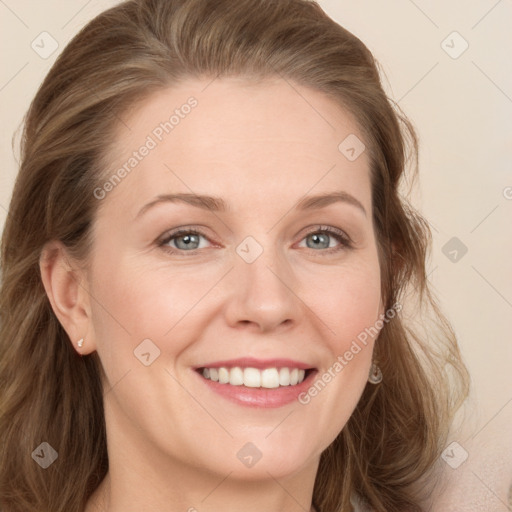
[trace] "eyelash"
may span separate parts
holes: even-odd
[[[340,244],[338,247],[327,248],[320,251],[310,248],[306,248],[316,253],[317,252],[321,252],[325,254],[332,254],[345,249],[349,249],[353,248],[353,243],[346,233],[339,229],[331,226],[316,226],[314,229],[306,233],[301,240],[301,241],[313,234],[327,234],[335,238]],[[196,249],[188,251],[170,247],[166,245],[172,240],[184,235],[194,235],[201,236],[211,242],[206,234],[199,230],[192,228],[181,228],[170,233],[158,242],[158,246],[163,250],[171,254],[182,254],[187,253],[194,255],[202,249]]]

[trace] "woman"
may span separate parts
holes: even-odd
[[[3,235],[1,314],[1,511],[35,511],[244,510],[333,512],[354,510],[411,511],[428,508],[434,466],[444,448],[450,421],[467,393],[467,375],[453,334],[429,291],[424,264],[430,240],[427,224],[399,195],[410,141],[412,162],[416,162],[417,144],[411,124],[394,109],[384,93],[372,55],[360,41],[325,15],[316,3],[304,0],[137,0],[125,2],[93,19],[64,49],[36,95],[26,118],[21,165]],[[415,317],[423,311],[431,315],[425,332]]]

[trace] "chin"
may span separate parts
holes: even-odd
[[[283,431],[280,436],[276,435],[275,439],[271,439],[275,433],[269,435],[268,431],[264,434],[252,436],[252,442],[250,434],[246,435],[243,440],[231,441],[231,446],[222,451],[223,457],[219,453],[218,457],[225,459],[220,470],[218,466],[215,470],[225,475],[229,473],[231,478],[247,481],[267,480],[273,478],[281,479],[298,473],[315,463],[319,459],[322,449],[315,450],[311,440],[306,443],[304,439],[296,439]],[[226,453],[233,450],[234,458],[226,457]]]

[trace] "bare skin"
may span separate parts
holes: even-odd
[[[167,512],[259,511],[300,512],[311,509],[314,482],[321,452],[335,439],[350,417],[367,382],[374,342],[372,338],[336,372],[332,366],[351,349],[355,337],[375,323],[382,311],[379,265],[372,216],[368,152],[351,162],[337,147],[351,133],[364,140],[353,118],[323,94],[279,80],[250,84],[239,79],[193,80],[151,96],[127,114],[119,126],[111,156],[113,173],[151,136],[157,143],[129,174],[102,198],[93,230],[95,235],[89,270],[80,270],[58,246],[56,256],[41,272],[53,308],[72,341],[85,338],[80,354],[98,353],[106,373],[104,401],[110,471],[89,502],[85,511],[132,512],[144,510]],[[279,406],[248,406],[220,395],[196,369],[212,362],[248,357],[260,360],[285,359],[305,363],[318,379],[330,372],[330,382],[305,403],[295,400]],[[212,196],[225,202],[225,209],[209,210],[181,201],[164,201],[140,211],[160,194],[183,194]],[[161,141],[156,138],[154,129],[191,96],[198,102]],[[340,193],[342,199],[307,209],[296,208],[299,203],[314,195]],[[246,444],[262,457],[249,468],[238,455]],[[144,352],[152,361],[147,367],[135,353],[143,340],[151,340]],[[169,238],[176,227],[190,232]],[[244,257],[263,251],[250,264]]]

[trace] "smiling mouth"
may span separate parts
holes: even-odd
[[[277,367],[261,369],[250,367],[235,367],[229,368],[225,367],[209,368],[204,368],[198,368],[197,371],[203,378],[211,381],[233,386],[241,386],[249,388],[259,388],[274,389],[295,386],[302,383],[314,369],[302,369],[290,367]]]

